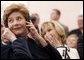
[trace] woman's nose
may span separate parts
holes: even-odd
[[[16,20],[15,19],[13,25],[17,25],[19,22]]]

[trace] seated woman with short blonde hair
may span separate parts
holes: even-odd
[[[41,29],[41,33],[42,37],[49,41],[55,48],[60,46],[64,46],[62,45],[65,44],[65,39],[66,37],[64,29],[58,22],[53,23],[55,22],[45,22],[44,24],[43,22]],[[52,37],[53,38],[53,42],[51,43],[52,40],[49,38]],[[50,37],[48,37],[49,35]],[[50,35],[51,35],[52,36],[50,36]],[[55,43],[56,42],[58,43]],[[53,43],[54,43],[54,44],[53,45]]]
[[[62,26],[57,22],[46,22],[42,24],[41,30],[41,34],[44,39],[48,42],[56,49],[57,49],[62,57],[62,59],[79,59],[79,56],[77,50],[73,48],[68,47],[66,44],[66,37],[65,32]]]

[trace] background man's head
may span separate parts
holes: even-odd
[[[58,21],[61,15],[61,14],[60,10],[56,9],[52,9],[51,15],[51,19],[57,21]]]

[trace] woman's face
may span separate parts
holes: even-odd
[[[8,28],[16,35],[20,36],[21,35],[25,35],[23,34],[27,33],[26,22],[26,21],[23,15],[19,12],[14,12],[10,14],[8,18]]]
[[[57,38],[58,40],[59,36],[58,33],[56,31],[55,27],[51,24],[48,25],[47,24],[45,30],[44,28],[45,34],[44,36],[48,34],[52,34],[55,33],[55,35]]]
[[[62,45],[62,41],[55,28],[52,24],[48,24],[50,25],[45,26],[45,30],[44,28],[45,32],[44,36],[43,36],[45,40],[49,42],[53,47],[58,47]]]
[[[77,46],[77,39],[74,37],[68,37],[66,42],[68,46],[72,48],[76,48]]]

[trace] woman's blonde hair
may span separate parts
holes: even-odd
[[[11,13],[15,12],[19,12],[25,17],[26,21],[29,21],[30,16],[29,15],[29,11],[28,10],[24,4],[19,4],[21,3],[17,4],[13,4],[7,7],[4,11],[3,20],[4,20],[4,24],[7,28],[8,26],[8,18]]]
[[[59,37],[59,39],[60,37],[63,44],[67,41],[65,41],[66,39],[66,37],[64,29],[58,22],[54,22],[48,21],[49,22],[44,22],[41,27],[41,34],[43,38],[46,33],[45,29],[47,29],[48,32],[50,29],[50,28],[54,28],[56,31]]]

